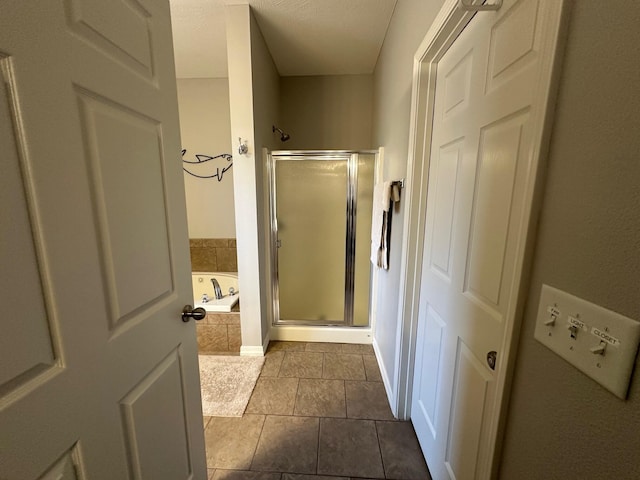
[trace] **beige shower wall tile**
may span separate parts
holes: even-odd
[[[195,238],[193,239],[189,239],[190,248],[191,247],[202,247],[203,245],[203,239]]]
[[[229,239],[229,245],[227,245],[231,248],[235,248],[237,247],[237,243],[235,238],[231,238],[233,239]]]

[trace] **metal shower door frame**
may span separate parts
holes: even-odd
[[[346,151],[329,150],[325,151],[275,151],[267,153],[267,166],[268,174],[271,260],[272,264],[271,286],[273,298],[273,325],[301,325],[343,327],[354,327],[355,260],[358,175],[358,154],[373,154],[377,162],[378,150]],[[278,242],[277,208],[276,197],[276,161],[304,161],[306,160],[345,160],[347,164],[347,201],[345,217],[346,227],[345,272],[344,321],[323,321],[287,319],[281,319],[279,303],[280,293],[279,285]],[[368,325],[358,326],[358,328],[368,327]]]

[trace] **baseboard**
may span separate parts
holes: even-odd
[[[371,328],[355,328],[333,327],[323,326],[319,327],[311,326],[289,326],[279,325],[271,327],[270,334],[271,340],[313,342],[343,343],[364,344],[371,344],[372,338]]]
[[[389,379],[387,368],[382,360],[382,356],[377,342],[375,338],[374,338],[372,343],[377,362],[378,363],[383,382],[384,387],[391,407],[392,412],[395,418],[398,418],[397,400],[394,394],[393,388],[393,384],[390,378]]]
[[[262,346],[246,346],[242,345],[240,349],[240,356],[264,356],[266,349]]]

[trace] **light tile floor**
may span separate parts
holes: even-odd
[[[390,409],[375,356],[370,345],[288,342],[271,342],[262,371],[243,418],[204,417],[209,480],[359,480],[382,479],[407,480],[431,480],[411,423],[395,421]]]

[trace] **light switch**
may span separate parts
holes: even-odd
[[[606,348],[606,342],[602,341],[597,345],[595,346],[590,348],[591,353],[598,355],[604,355]]]
[[[629,318],[544,284],[542,288],[534,337],[561,357],[619,397],[625,400],[640,340],[640,323]]]

